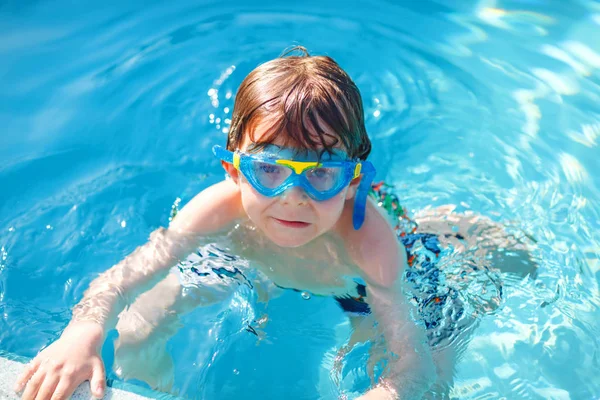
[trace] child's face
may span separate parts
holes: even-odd
[[[273,242],[282,247],[297,247],[305,244],[334,228],[339,220],[346,202],[354,197],[359,180],[354,181],[335,196],[325,201],[318,201],[311,199],[301,187],[291,187],[282,194],[274,197],[266,197],[257,192],[241,173],[234,168],[230,164],[226,164],[226,169],[239,186],[244,210],[253,223]],[[251,144],[250,140],[247,135],[239,149],[245,152]],[[254,134],[255,140],[260,141],[263,132],[259,123]],[[276,141],[274,145],[280,145]]]

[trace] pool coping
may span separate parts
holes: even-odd
[[[20,361],[16,361],[8,358],[0,357],[0,399],[20,400],[20,395],[14,392],[13,388],[18,376],[24,367],[24,363]],[[146,400],[166,395],[163,393],[155,392],[148,390],[129,384],[123,383],[119,383],[119,388],[107,386],[103,399],[118,400]],[[90,400],[95,398],[91,394],[89,382],[83,382],[76,390],[70,399],[77,400]],[[145,392],[148,397],[134,392]],[[19,359],[17,356],[13,358]]]

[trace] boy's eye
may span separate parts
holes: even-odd
[[[266,163],[260,163],[258,167],[260,171],[260,172],[270,174],[277,173],[280,171],[280,167],[278,166]]]
[[[315,176],[314,177],[323,179],[328,177],[333,173],[327,168],[317,168],[312,170],[311,171],[311,175]]]

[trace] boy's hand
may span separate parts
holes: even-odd
[[[101,326],[94,322],[75,322],[68,326],[59,339],[41,352],[29,363],[17,381],[14,388],[15,392],[20,392],[24,389],[22,396],[23,400],[49,400],[68,399],[82,381],[90,380],[92,394],[98,398],[103,398],[105,386],[105,373],[103,363],[98,351],[103,341],[103,331]]]

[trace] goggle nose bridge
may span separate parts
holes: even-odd
[[[298,176],[308,169],[313,168],[317,168],[323,165],[318,162],[305,162],[301,161],[283,160],[276,160],[275,163],[281,165],[291,168]]]

